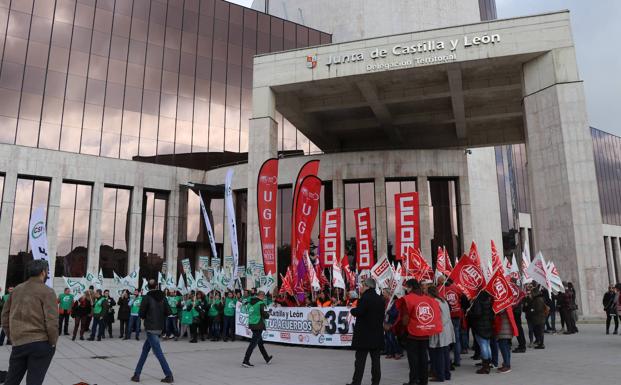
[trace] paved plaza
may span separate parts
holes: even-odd
[[[178,342],[168,341],[163,343],[165,353],[173,371],[177,384],[211,384],[234,385],[241,384],[264,385],[320,385],[344,384],[350,381],[353,368],[353,352],[345,350],[306,348],[268,344],[266,349],[275,356],[273,365],[264,365],[257,350],[251,361],[257,365],[251,369],[240,368],[241,359],[246,347],[246,342],[209,342],[189,344],[186,339]],[[581,333],[573,336],[557,335],[546,335],[546,350],[530,350],[525,354],[514,354],[511,374],[474,375],[474,362],[467,357],[454,374],[453,385],[488,384],[519,385],[527,383],[551,385],[590,384],[619,384],[619,354],[621,350],[621,336],[607,336],[602,333],[603,325],[580,325]],[[83,381],[89,384],[128,384],[143,343],[135,341],[107,340],[100,342],[72,342],[66,337],[62,337],[46,380],[45,385],[69,385]],[[382,359],[382,385],[400,385],[407,377],[407,362],[405,358],[399,361]],[[163,375],[156,359],[150,355],[142,375],[142,384],[159,384]],[[0,351],[0,369],[6,369],[11,348],[5,346]],[[363,384],[370,384],[370,361],[368,363]]]

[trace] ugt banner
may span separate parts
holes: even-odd
[[[296,199],[296,205],[294,213],[294,225],[292,233],[295,233],[296,244],[295,249],[294,265],[301,261],[305,253],[309,251],[312,229],[319,209],[321,186],[321,180],[317,177],[313,175],[306,176],[300,185]]]
[[[272,274],[276,272],[276,217],[278,184],[278,158],[271,158],[264,162],[258,174],[257,187],[257,199],[258,221],[262,251],[264,270],[265,274]]]
[[[452,271],[448,279],[448,280],[453,282],[462,293],[469,299],[473,299],[478,295],[479,291],[483,289],[485,285],[485,279],[481,270],[480,264],[479,264],[471,258],[464,255],[459,260]]]
[[[342,347],[351,345],[353,334],[353,325],[355,318],[350,315],[350,308],[344,307],[308,308],[300,307],[268,307],[267,310],[270,314],[269,319],[265,320],[266,329],[263,333],[263,340],[270,342],[277,342],[291,344],[313,346],[327,346]],[[236,310],[236,317],[235,327],[236,335],[249,338],[253,336],[247,325],[248,317],[247,307],[238,302]]]
[[[312,175],[316,176],[318,172],[319,168],[319,160],[311,160],[304,164],[300,170],[297,176],[294,187],[292,207],[292,229],[295,229],[295,215],[297,203],[298,191],[304,179],[308,176]],[[292,246],[291,255],[292,259],[291,263],[294,267],[294,270],[296,270],[298,261],[294,258],[297,254],[295,248],[297,244],[296,237],[296,232],[292,230],[291,235],[291,248]]]
[[[53,286],[52,280],[53,274],[53,266],[49,266],[50,260],[48,252],[48,248],[46,232],[46,214],[43,206],[39,206],[32,212],[29,225],[29,241],[32,253],[34,259],[42,259],[47,260],[50,272],[46,281],[46,284],[49,288]]]
[[[320,239],[320,257],[322,266],[332,266],[340,263],[342,257],[341,248],[341,224],[342,222],[341,209],[325,210],[322,215]]]
[[[354,211],[354,213],[356,228],[357,264],[358,270],[370,269],[374,264],[374,254],[372,238],[370,210],[368,207],[360,209]]]
[[[402,260],[406,256],[409,248],[420,249],[420,232],[419,209],[419,198],[416,192],[410,193],[395,194],[394,198],[395,202],[396,244],[396,260]]]

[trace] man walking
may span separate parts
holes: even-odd
[[[31,385],[42,384],[54,354],[58,336],[58,312],[55,292],[45,285],[48,275],[48,263],[44,260],[33,260],[27,263],[26,270],[28,280],[15,288],[4,306],[2,313],[2,325],[13,345],[9,361],[9,368],[5,385],[19,385],[27,372],[26,384]]]
[[[144,325],[146,337],[140,357],[131,381],[135,382],[139,382],[141,373],[149,352],[152,349],[161,366],[166,377],[160,381],[166,383],[173,383],[174,381],[172,372],[165,358],[160,345],[160,336],[164,329],[167,317],[170,313],[170,309],[163,292],[157,288],[157,281],[151,278],[148,283],[149,292],[142,299],[139,312],[140,318],[144,319]]]
[[[375,292],[376,283],[373,279],[369,278],[361,283],[360,288],[362,294],[358,302],[357,307],[351,309],[351,315],[356,317],[352,342],[352,346],[355,350],[355,368],[351,384],[349,385],[360,385],[363,377],[367,355],[370,355],[372,368],[371,373],[372,376],[371,381],[372,385],[379,385],[381,376],[380,359],[380,351],[384,344],[384,333],[383,326],[385,307],[384,298]]]
[[[249,362],[249,360],[255,347],[258,345],[260,351],[265,361],[269,365],[273,357],[268,354],[264,346],[262,335],[262,333],[265,329],[265,319],[269,318],[269,314],[265,309],[265,294],[263,291],[259,291],[256,297],[251,298],[248,303],[248,325],[252,332],[252,337],[246,352],[241,366],[248,368],[255,366]]]

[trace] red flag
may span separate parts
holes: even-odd
[[[291,265],[287,270],[286,275],[283,277],[281,273],[282,284],[279,293],[282,294],[287,293],[293,296],[294,294],[294,289],[293,291],[294,284],[294,280],[293,271]]]
[[[424,279],[432,279],[433,275],[433,271],[427,262],[422,255],[420,249],[409,248],[408,252],[407,265],[407,276],[412,276],[416,279],[420,281]]]
[[[511,288],[513,300],[513,306],[520,303],[522,300],[526,295],[525,293],[518,285],[511,281],[509,281],[509,287]]]
[[[325,274],[324,266],[320,263],[319,263],[315,265],[315,270],[321,286],[323,288],[330,286],[330,282],[327,278]]]
[[[480,264],[464,254],[457,263],[449,276],[449,281],[450,279],[469,300],[477,296],[480,290],[482,290],[485,285],[485,279],[481,270]]]
[[[303,179],[298,190],[298,196],[294,199],[297,201],[294,214],[294,224],[292,233],[295,233],[296,244],[292,248],[295,252],[292,264],[297,273],[297,264],[301,261],[305,254],[309,252],[312,229],[319,209],[321,186],[321,180],[317,177],[313,175],[309,175]]]
[[[321,231],[320,238],[320,262],[325,266],[332,266],[335,262],[340,261],[342,257],[341,248],[341,224],[342,222],[341,209],[334,209],[332,210],[327,210],[322,213]]]
[[[491,294],[493,299],[493,303],[492,307],[495,313],[498,313],[507,308],[513,306],[514,300],[513,293],[510,286],[501,270],[497,269],[494,273],[487,284],[484,290]]]
[[[296,229],[296,222],[295,224],[296,216],[296,208],[298,195],[298,191],[301,185],[303,180],[308,176],[312,175],[316,176],[318,172],[319,166],[319,160],[311,160],[304,164],[301,168],[299,172],[295,182],[293,194],[292,211],[292,229]],[[291,263],[294,267],[294,270],[298,270],[297,269],[298,260],[294,257],[298,255],[298,254],[295,248],[297,244],[296,235],[297,235],[296,231],[291,231]]]
[[[416,249],[420,248],[420,232],[419,209],[419,200],[417,192],[394,194],[395,206],[395,217],[396,231],[395,252],[396,260],[402,260],[410,247]]]
[[[457,318],[461,316],[462,310],[460,298],[461,294],[459,290],[456,285],[453,284],[449,286],[441,286],[439,290],[439,295],[445,298],[450,307],[451,315],[452,318]]]
[[[264,268],[265,274],[270,274],[276,272],[276,215],[277,208],[278,178],[278,159],[273,158],[265,161],[259,171],[257,183],[257,201],[258,221]]]
[[[356,288],[356,276],[355,272],[352,271],[349,264],[349,260],[348,256],[346,256],[341,260],[341,264],[342,268],[345,273],[345,279],[346,279],[349,286],[349,290],[355,290]]]
[[[476,244],[474,241],[471,243],[471,247],[469,252],[468,257],[480,267],[481,266],[479,252],[478,254],[478,249]]]
[[[439,247],[438,248],[436,263],[436,271],[437,271],[445,275],[445,276],[449,276],[451,271],[450,265],[450,261],[448,260],[448,256],[443,248]]]
[[[492,271],[494,272],[499,269],[500,269],[503,275],[504,275],[504,270],[502,262],[496,248],[494,241],[492,239],[491,244],[491,251]]]
[[[375,264],[374,259],[374,255],[371,225],[370,208],[362,208],[354,211],[356,227],[357,262],[358,270],[370,269]]]

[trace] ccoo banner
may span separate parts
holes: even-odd
[[[50,265],[50,259],[48,253],[48,248],[46,232],[46,214],[43,206],[38,206],[32,213],[29,225],[29,241],[33,256],[34,259],[43,259],[48,262],[49,269],[54,268]],[[52,274],[50,273],[45,284],[49,287],[53,287],[52,278]]]
[[[265,341],[300,345],[319,346],[351,346],[353,334],[353,325],[355,318],[350,315],[350,309],[345,307],[308,308],[296,307],[280,307],[274,308],[270,307],[266,309],[271,315],[265,322],[266,330],[262,333]],[[237,306],[235,327],[236,335],[248,338],[252,338],[252,331],[247,327],[248,315],[247,308],[238,302]]]
[[[417,192],[394,194],[395,206],[396,240],[395,256],[397,260],[403,260],[407,253],[410,247],[416,250],[420,248],[420,233],[419,210],[419,200]]]
[[[278,184],[278,159],[272,158],[264,162],[259,172],[257,184],[257,199],[258,221],[264,268],[265,274],[272,274],[276,272],[276,217]]]
[[[342,218],[341,209],[326,210],[322,214],[321,230],[320,239],[320,255],[322,266],[332,266],[340,263],[342,257],[341,248],[341,228]]]
[[[358,271],[371,268],[374,264],[374,255],[370,214],[370,210],[368,207],[360,209],[354,211],[356,230],[356,235],[357,265]]]

